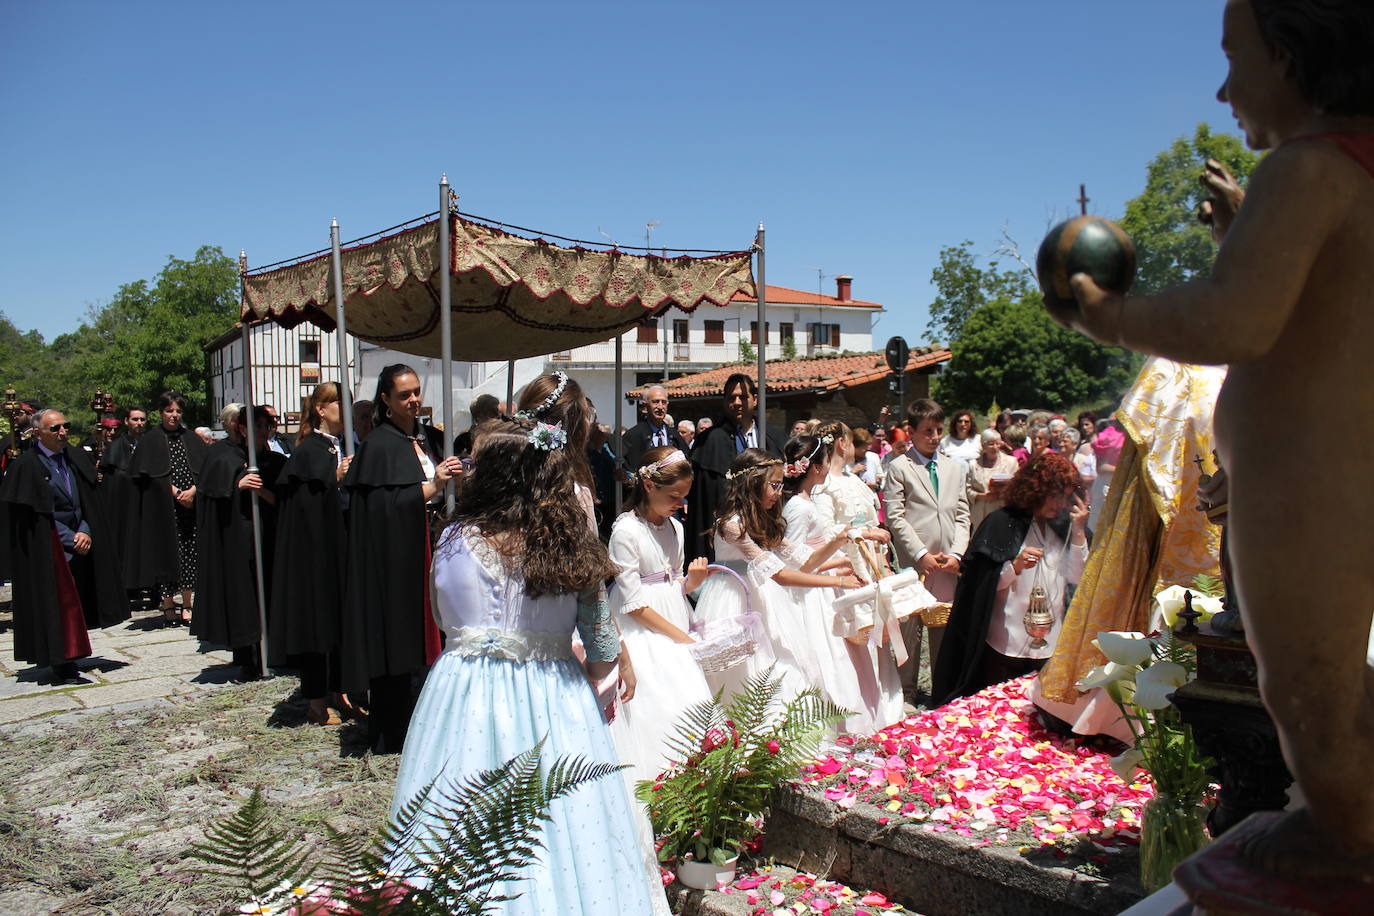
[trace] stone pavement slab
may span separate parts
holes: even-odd
[[[10,699],[0,703],[0,724],[11,723],[59,712],[82,708],[81,704],[72,698],[68,692],[58,692],[50,694]]]
[[[200,642],[191,638],[173,638],[165,641],[133,644],[124,643],[119,646],[119,651],[132,657],[141,659],[174,656],[185,656],[198,654]]]
[[[188,655],[176,655],[137,659],[124,666],[101,672],[99,676],[101,681],[111,684],[124,683],[168,675],[195,674],[228,662],[227,652],[218,658],[204,654],[196,653]]]
[[[195,687],[180,678],[169,676],[164,676],[132,681],[125,683],[92,686],[71,689],[70,694],[79,704],[87,708],[101,707],[141,700],[193,692]]]

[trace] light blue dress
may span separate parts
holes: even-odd
[[[546,764],[563,755],[579,755],[592,762],[618,763],[612,740],[587,677],[571,652],[571,633],[577,626],[590,660],[611,660],[619,653],[618,638],[605,601],[580,604],[573,593],[527,598],[520,580],[507,576],[496,553],[479,537],[450,528],[434,552],[435,610],[447,637],[446,648],[429,673],[412,718],[398,776],[392,812],[434,780],[459,779],[504,763],[546,738],[543,754]],[[542,834],[538,861],[525,870],[526,879],[500,886],[495,893],[520,895],[496,909],[500,914],[615,916],[639,916],[651,912],[650,883],[638,845],[625,781],[617,775],[590,782],[553,803]],[[407,871],[404,857],[395,866],[402,875]]]

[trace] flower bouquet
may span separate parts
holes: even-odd
[[[758,833],[776,787],[798,776],[803,766],[813,760],[823,734],[848,713],[823,698],[818,689],[808,689],[785,703],[780,700],[781,678],[774,678],[771,667],[749,678],[740,692],[724,705],[720,696],[688,708],[677,721],[675,734],[667,740],[671,759],[680,760],[654,780],[640,781],[635,795],[646,804],[659,846],[660,861],[679,860],[678,879],[689,886],[713,889],[722,881],[731,881],[738,855]]]
[[[1204,797],[1211,785],[1207,770],[1211,761],[1200,753],[1190,727],[1170,700],[1170,695],[1197,675],[1194,649],[1174,636],[1172,629],[1187,602],[1206,619],[1221,610],[1220,599],[1174,585],[1156,594],[1155,612],[1168,627],[1162,635],[1149,636],[1134,632],[1100,632],[1093,643],[1108,660],[1090,671],[1077,685],[1081,691],[1101,686],[1118,706],[1134,737],[1134,746],[1111,761],[1114,771],[1129,783],[1137,767],[1148,770],[1157,793],[1144,809],[1141,832],[1141,883],[1149,894],[1170,883],[1173,867],[1206,844]]]

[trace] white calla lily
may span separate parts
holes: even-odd
[[[1213,597],[1208,597],[1179,585],[1172,585],[1155,594],[1155,618],[1162,618],[1165,624],[1171,629],[1177,624],[1178,614],[1185,606],[1185,595],[1192,593],[1192,608],[1203,615],[1198,622],[1206,621],[1222,610],[1222,599]]]
[[[1162,709],[1171,704],[1167,697],[1189,680],[1186,669],[1177,663],[1162,661],[1151,665],[1137,676],[1135,682],[1136,688],[1132,702],[1139,708],[1152,710]]]
[[[1099,632],[1093,643],[1109,661],[1120,665],[1140,666],[1153,656],[1153,641],[1142,633],[1118,631]]]
[[[1110,661],[1103,665],[1092,668],[1076,685],[1080,691],[1085,691],[1099,687],[1104,687],[1116,681],[1133,679],[1139,669],[1135,666],[1121,664]]]
[[[1141,766],[1144,756],[1141,751],[1135,748],[1129,748],[1121,754],[1109,760],[1109,764],[1117,775],[1124,781],[1129,783],[1133,780],[1137,769]]]

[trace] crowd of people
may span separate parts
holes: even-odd
[[[674,424],[663,387],[645,392],[643,419],[622,434],[622,461],[577,382],[561,372],[535,378],[512,406],[481,396],[447,459],[441,432],[422,422],[423,394],[414,369],[394,364],[380,374],[373,399],[355,404],[356,440],[345,448],[340,385],[320,383],[306,401],[294,441],[282,441],[274,409],[230,405],[219,416],[225,435],[209,444],[182,424],[187,403],[173,391],[161,396],[155,425],[141,408],[126,411],[126,430],[103,441],[98,461],[69,441],[70,424],[54,409],[34,414],[35,443],[9,465],[1,490],[15,599],[16,656],[66,679],[81,678],[77,661],[91,652],[86,628],[118,622],[142,593],[157,599],[166,626],[186,624],[204,644],[230,647],[243,680],[271,666],[297,669],[310,721],[324,725],[364,716],[373,753],[402,753],[396,806],[436,779],[456,779],[518,755],[543,738],[547,752],[625,764],[627,777],[556,803],[546,857],[521,886],[521,911],[626,913],[665,912],[646,821],[631,789],[671,764],[667,740],[682,711],[771,667],[785,698],[814,687],[848,713],[838,729],[864,734],[901,719],[916,696],[924,640],[937,703],[1040,667],[1055,644],[1033,645],[1022,622],[1031,601],[1048,602],[1059,619],[1084,565],[1091,493],[1113,470],[1112,426],[1084,413],[1071,428],[1061,417],[1002,413],[986,431],[966,409],[949,415],[928,398],[908,404],[902,419],[870,430],[818,418],[794,422],[785,438],[758,428],[756,382],[743,372],[726,380],[720,417]],[[948,627],[914,613],[890,631],[849,633],[836,624],[835,601],[898,569],[916,569],[918,605],[951,608]],[[698,651],[753,619],[752,652],[735,666],[702,668]],[[610,881],[564,868],[571,860],[644,873],[644,882]],[[625,510],[614,515],[617,485]]]

